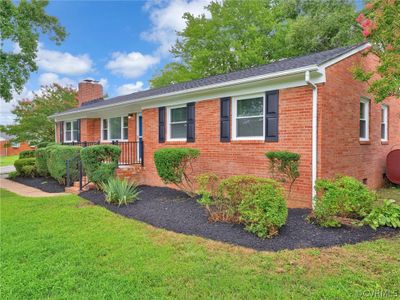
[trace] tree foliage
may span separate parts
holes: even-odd
[[[362,13],[357,17],[357,21],[362,29],[363,34],[372,46],[365,54],[373,53],[379,57],[380,61],[377,67],[373,70],[368,70],[359,66],[354,69],[354,77],[362,81],[368,82],[369,86],[369,91],[375,98],[375,102],[381,102],[386,98],[391,96],[400,97],[400,1],[396,0],[374,0],[366,4]]]
[[[48,118],[51,115],[77,106],[76,93],[74,89],[54,84],[53,85],[42,87],[41,92],[34,95],[33,100],[23,100],[18,102],[17,106],[13,109],[12,113],[16,115],[15,124],[4,126],[0,126],[0,131],[15,136],[14,140],[19,142],[28,141],[34,144],[42,142],[49,142],[54,141],[55,133],[55,129],[54,122]]]
[[[187,25],[185,29],[178,33],[178,40],[170,52],[178,60],[166,65],[151,81],[152,87],[158,87],[170,84],[234,71],[278,60],[284,58],[301,55],[356,43],[362,40],[361,30],[357,25],[355,8],[351,0],[256,0],[250,1],[227,0],[223,1],[214,1],[206,8],[209,13],[210,17],[205,15],[197,16],[187,13],[183,16]]]
[[[38,41],[40,34],[44,34],[48,35],[50,39],[58,44],[63,41],[66,35],[65,29],[59,23],[57,18],[46,14],[45,9],[49,2],[44,0],[39,1],[35,0],[30,1],[22,0],[17,2],[10,0],[0,0],[0,41],[1,45],[0,54],[0,97],[6,101],[11,101],[13,91],[20,93],[29,78],[31,73],[37,70],[37,65],[35,60],[37,55]],[[18,50],[12,49],[13,45],[17,45]],[[7,46],[12,50],[6,51]]]

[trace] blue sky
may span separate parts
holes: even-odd
[[[165,63],[170,62],[172,58],[168,51],[176,39],[175,31],[183,29],[185,24],[182,18],[183,13],[187,11],[197,15],[204,12],[204,8],[210,0],[151,0],[149,1],[51,1],[46,9],[47,13],[57,17],[62,25],[66,28],[68,35],[64,42],[58,46],[43,36],[40,40],[37,63],[39,67],[38,71],[32,75],[23,92],[19,95],[15,95],[13,102],[9,104],[1,103],[1,113],[0,124],[12,123],[14,117],[10,112],[17,100],[32,97],[33,93],[38,91],[41,85],[50,84],[54,82],[75,86],[80,81],[87,78],[98,80],[103,84],[105,92],[109,97],[130,93],[148,88],[148,81]]]

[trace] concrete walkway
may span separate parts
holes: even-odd
[[[10,166],[6,166],[0,167],[0,178],[7,178],[8,173],[15,171],[15,167],[12,165]]]
[[[50,197],[59,196],[70,195],[67,193],[50,193],[44,192],[38,189],[25,185],[6,179],[2,178],[0,178],[0,188],[3,188],[7,190],[22,196],[33,197]]]

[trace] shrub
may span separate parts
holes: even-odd
[[[35,150],[23,150],[25,151],[21,151],[19,155],[19,157],[20,159],[25,158],[34,158],[35,156]]]
[[[38,148],[35,153],[36,159],[36,165],[37,173],[41,176],[48,176],[49,172],[48,173],[47,162],[47,148]]]
[[[102,188],[102,183],[107,182],[110,178],[114,176],[115,171],[118,167],[118,161],[121,151],[119,147],[114,145],[95,145],[81,149],[81,157],[83,164],[83,166],[90,181],[96,184],[98,188]]]
[[[197,193],[202,196],[197,201],[199,204],[204,205],[209,212],[210,212],[210,205],[212,205],[213,201],[217,197],[218,185],[219,179],[217,175],[213,173],[204,173],[195,177],[195,179],[198,185],[198,189]]]
[[[81,148],[82,147],[74,146],[57,145],[53,145],[45,148],[46,150],[45,154],[47,162],[47,168],[50,176],[57,180],[61,184],[65,184],[67,171],[66,162],[68,160],[72,160],[69,171],[72,181],[77,181],[79,173],[77,161]]]
[[[8,179],[14,179],[19,176],[20,176],[18,172],[17,171],[13,171],[7,174],[7,176]]]
[[[191,166],[192,163],[200,154],[199,150],[195,149],[187,148],[164,148],[157,150],[154,154],[154,159],[156,167],[158,174],[164,183],[169,184],[175,184],[179,188],[185,192],[190,196],[194,196],[194,191],[193,184],[189,177],[188,170]]]
[[[301,155],[299,154],[286,151],[270,151],[265,154],[269,161],[269,166],[271,173],[274,178],[278,179],[284,183],[287,179],[289,182],[289,186],[288,199],[290,196],[291,190],[293,185],[296,180],[300,175],[298,168]]]
[[[374,229],[378,228],[380,226],[386,226],[396,228],[400,228],[400,205],[396,204],[395,200],[391,199],[384,199],[381,204],[373,208],[371,212],[364,218],[363,223],[368,225]]]
[[[36,146],[37,149],[43,148],[57,144],[53,142],[40,142],[42,143],[38,143]]]
[[[270,184],[278,186],[279,184],[274,180],[266,178],[261,178],[256,176],[248,175],[235,175],[237,176],[232,176],[221,181],[218,190],[218,195],[213,203],[215,211],[212,219],[221,219],[219,220],[238,222],[239,220],[239,215],[238,208],[247,193],[251,190],[252,186],[260,184]]]
[[[35,165],[26,165],[22,167],[22,170],[21,175],[27,177],[35,177],[37,174],[37,170]]]
[[[19,174],[22,176],[24,176],[23,171],[23,167],[26,166],[34,166],[35,164],[35,158],[23,158],[19,159],[14,162],[14,166],[18,174]]]
[[[128,182],[126,179],[121,180],[118,178],[109,178],[107,182],[102,184],[102,188],[106,194],[106,202],[119,205],[123,204],[127,205],[128,203],[136,201],[140,192],[137,189],[137,184]]]
[[[278,230],[286,223],[288,212],[285,199],[283,195],[283,189],[279,187],[274,183],[266,183],[262,184],[257,184],[250,187],[238,208],[240,215],[240,220],[244,222],[246,230],[257,235],[259,238],[268,238],[278,234]]]
[[[371,212],[373,203],[376,199],[376,195],[368,190],[366,186],[354,178],[346,176],[340,176],[332,180],[327,180],[323,179],[316,182],[316,187],[317,195],[315,204],[314,215],[315,221],[320,225],[326,227],[339,227],[346,222],[346,219],[361,219],[368,215]]]

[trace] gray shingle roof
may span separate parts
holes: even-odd
[[[94,100],[81,107],[68,110],[61,114],[67,113],[78,112],[83,109],[98,108],[107,105],[118,104],[129,101],[138,101],[144,98],[146,98],[201,87],[242,79],[269,74],[314,65],[320,65],[335,58],[353,50],[365,43],[333,49],[304,56],[286,59],[263,65],[242,70],[224,74],[212,76],[204,78],[181,83],[174,84],[159,88],[155,88],[126,95],[110,98],[103,101]]]

